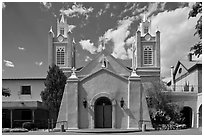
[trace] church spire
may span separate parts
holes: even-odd
[[[51,25],[49,32],[50,33],[52,33],[53,37],[55,36],[53,30],[52,26]]]
[[[150,33],[151,27],[151,20],[148,19],[146,13],[143,15],[143,18],[140,24],[140,27],[139,27],[141,31],[142,36],[147,35],[145,34]]]
[[[60,23],[65,23],[64,14],[65,13],[61,13],[61,16]]]
[[[57,20],[57,38],[60,34],[64,37],[67,38],[68,28],[69,30],[69,25],[67,23],[67,19],[65,17],[65,13],[63,12],[61,12],[59,20]]]

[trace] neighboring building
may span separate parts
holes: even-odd
[[[182,111],[185,118],[184,122],[187,126],[188,127],[192,127],[196,128],[202,126],[202,61],[200,60],[194,60],[192,59],[192,55],[193,54],[189,53],[187,59],[186,58],[178,61],[175,67],[175,70],[173,66],[171,68],[171,80],[168,84],[171,90],[170,94],[173,96],[171,98],[173,102],[177,102],[183,109]]]
[[[2,96],[2,126],[3,128],[16,127],[22,127],[22,123],[27,122],[34,122],[40,128],[45,128],[47,123],[48,116],[48,112],[47,108],[43,105],[41,99],[40,94],[44,89],[44,84],[45,78],[12,78],[10,79],[3,79],[2,82],[2,86],[6,88],[9,88],[11,92],[11,95],[6,97]]]

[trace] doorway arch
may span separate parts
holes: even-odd
[[[202,127],[202,105],[200,105],[198,115],[199,113],[199,127]]]
[[[94,122],[95,128],[112,128],[112,103],[110,99],[109,98],[102,96],[104,97],[100,97],[95,101],[94,106],[94,120],[95,118]]]
[[[181,110],[182,116],[182,124],[185,124],[187,128],[191,128],[192,126],[192,108],[188,107],[183,107],[182,112]]]

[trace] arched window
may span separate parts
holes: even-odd
[[[56,64],[59,65],[65,65],[65,47],[59,46],[61,47],[57,47],[56,50]]]
[[[144,32],[145,34],[148,33],[149,27],[148,26],[144,26]]]
[[[145,46],[143,50],[143,57],[144,65],[153,65],[153,50],[151,46]]]
[[[64,28],[60,28],[60,34],[63,35],[64,35]]]

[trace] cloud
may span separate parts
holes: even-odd
[[[35,64],[39,66],[43,65],[43,62],[42,61],[38,62],[36,60]]]
[[[91,58],[88,56],[87,57],[86,55],[85,62],[91,61],[93,59]]]
[[[105,10],[101,9],[100,9],[96,15],[96,17],[97,17],[101,16],[104,12],[103,11]]]
[[[136,15],[143,12],[147,9],[147,6],[142,7],[141,8],[139,3],[131,2],[132,3],[128,3],[124,6],[126,7],[120,14],[119,17],[121,17],[125,14],[129,12],[130,14],[135,15]],[[128,7],[129,5],[129,8],[126,8]]]
[[[18,47],[19,50],[24,51],[26,49],[23,47]]]
[[[165,75],[169,75],[170,73],[170,66],[175,65],[176,62],[180,59],[186,56],[189,51],[191,46],[198,41],[198,37],[194,36],[195,29],[195,25],[198,19],[198,17],[188,19],[188,14],[191,8],[187,7],[183,7],[185,8],[179,8],[175,10],[162,12],[156,15],[157,16],[152,16],[152,32],[155,32],[157,26],[161,33],[161,42],[160,46],[161,56],[161,71],[163,76]]]
[[[102,15],[107,12],[107,11],[110,7],[110,4],[109,3],[105,3],[104,6],[104,8],[101,8],[96,15],[96,17],[100,17]],[[112,14],[111,14],[112,16],[114,15]]]
[[[129,57],[129,56],[125,48],[125,43],[126,45],[125,39],[129,36],[130,32],[129,30],[128,30],[133,21],[137,18],[134,17],[128,17],[128,18],[121,20],[118,22],[118,26],[115,30],[111,29],[110,29],[107,31],[105,33],[102,37],[103,38],[99,38],[99,41],[103,41],[102,40],[106,43],[109,41],[112,41],[114,45],[113,46],[113,50],[112,54],[115,58],[124,59],[128,59]]]
[[[136,37],[137,36],[133,36],[129,38],[126,40],[127,47],[128,46],[129,46],[134,43],[134,41]]]
[[[50,9],[52,7],[52,3],[50,2],[41,2],[41,3],[46,9]]]
[[[69,25],[68,27],[70,32],[71,31],[77,26],[73,25]]]
[[[88,17],[88,13],[92,12],[94,9],[92,7],[86,8],[82,6],[84,5],[80,4],[76,4],[76,3],[72,5],[72,8],[69,8],[65,10],[66,9],[62,9],[60,10],[61,14],[62,12],[69,17],[75,17],[79,15],[82,15],[86,17],[87,19]]]
[[[147,10],[147,11],[140,15],[144,16],[145,13],[146,17],[148,17],[153,16],[151,15],[155,12],[159,12],[160,10],[160,12],[165,10],[166,2],[153,2],[149,3]]]
[[[79,41],[79,42],[82,47],[82,49],[89,51],[91,54],[95,54],[97,50],[97,49],[94,45],[94,43],[91,43],[90,40],[83,40]]]
[[[6,7],[6,6],[5,2],[2,2],[2,9],[5,9]]]
[[[13,62],[6,60],[4,60],[6,68],[7,67],[12,67],[13,69],[14,65]]]

